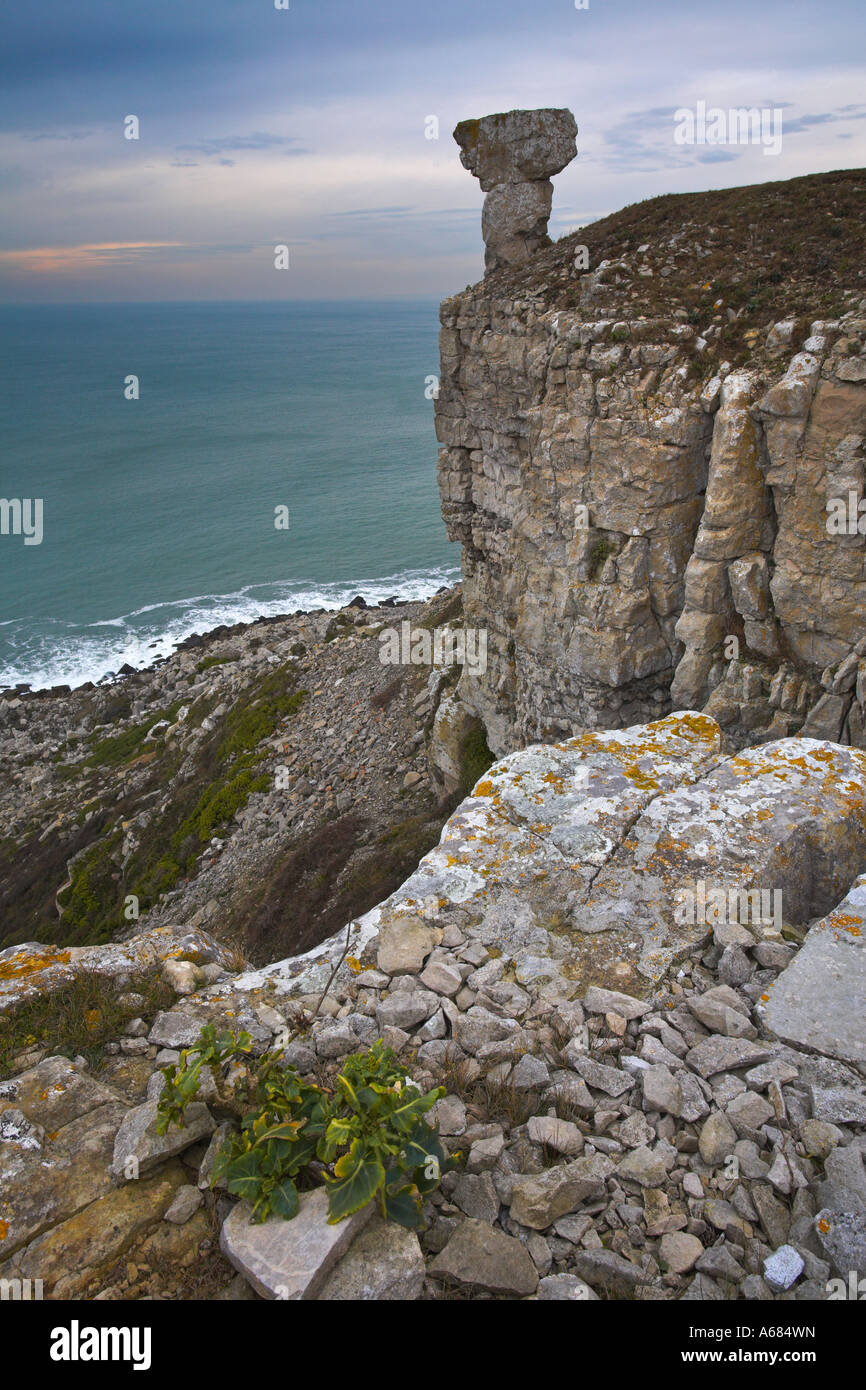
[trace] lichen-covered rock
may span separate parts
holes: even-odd
[[[167,1159],[176,1155],[212,1134],[216,1125],[206,1105],[196,1100],[185,1107],[183,1127],[171,1124],[163,1136],[156,1132],[158,1100],[152,1099],[130,1111],[125,1117],[116,1134],[111,1169],[112,1175],[119,1181],[138,1180],[140,1176],[153,1170]]]
[[[804,1044],[843,1060],[861,1064],[866,1063],[866,895],[866,877],[866,873],[858,878],[847,895],[835,909],[811,928],[799,952],[770,988],[765,1010],[766,1023],[771,1030],[788,1042]]]
[[[132,988],[136,979],[160,971],[167,962],[186,962],[191,965],[228,964],[229,954],[215,939],[205,932],[184,927],[166,926],[143,931],[129,941],[97,946],[58,948],[29,942],[0,951],[0,1014],[13,1011],[38,998],[50,995],[66,986],[79,975],[94,975],[108,987],[119,991]]]

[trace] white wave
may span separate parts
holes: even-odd
[[[26,683],[36,690],[61,685],[76,687],[89,681],[96,682],[126,665],[139,670],[172,653],[176,646],[194,633],[204,634],[216,627],[253,622],[256,618],[314,609],[336,610],[360,593],[371,606],[393,595],[412,602],[429,598],[443,585],[451,586],[460,579],[459,570],[448,566],[423,570],[411,570],[379,578],[327,584],[296,582],[278,582],[250,585],[230,594],[199,595],[167,603],[148,604],[127,614],[80,625],[56,620],[20,620],[2,625],[9,629],[0,642],[0,687]]]

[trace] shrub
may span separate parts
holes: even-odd
[[[380,1039],[369,1051],[345,1058],[334,1092],[302,1079],[294,1069],[281,1063],[281,1049],[252,1060],[250,1034],[217,1033],[212,1025],[206,1025],[195,1047],[182,1052],[179,1064],[163,1068],[166,1083],[158,1104],[157,1132],[164,1135],[171,1123],[182,1125],[185,1107],[198,1093],[202,1068],[209,1067],[219,1091],[227,1070],[238,1057],[248,1059],[252,1108],[242,1119],[240,1131],[231,1136],[216,1155],[212,1181],[224,1180],[229,1192],[252,1204],[251,1222],[260,1223],[271,1213],[288,1220],[299,1210],[299,1184],[323,1180],[328,1190],[329,1225],[338,1223],[377,1197],[383,1216],[411,1229],[423,1229],[422,1196],[436,1187],[443,1172],[454,1164],[442,1147],[437,1132],[423,1117],[445,1092],[441,1087],[422,1094]]]

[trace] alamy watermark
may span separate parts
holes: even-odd
[[[702,99],[694,108],[678,108],[674,114],[675,127],[674,140],[678,145],[735,144],[763,145],[763,155],[779,155],[782,147],[782,123],[783,113],[781,108],[738,107],[725,110],[718,107],[709,107]]]
[[[866,1301],[866,1278],[859,1278],[857,1271],[849,1271],[847,1282],[841,1278],[833,1278],[826,1282],[828,1301]]]
[[[773,925],[780,928],[782,924],[782,891],[758,888],[750,890],[738,889],[708,888],[704,880],[697,880],[694,889],[678,890],[674,919],[679,925],[703,923],[708,925],[725,923]]]
[[[25,545],[41,545],[43,538],[43,499],[39,498],[10,499],[0,498],[0,535],[23,535]]]
[[[462,665],[474,676],[483,675],[487,668],[487,629],[455,629],[446,627],[430,630],[420,627],[413,629],[409,621],[404,619],[399,628],[387,628],[380,632],[378,638],[380,645],[379,658],[382,665],[410,665],[429,666]]]
[[[849,490],[846,498],[829,498],[825,504],[827,513],[826,530],[829,535],[866,535],[866,498],[859,499],[855,490]]]
[[[0,1301],[41,1301],[43,1297],[43,1279],[19,1278],[0,1278]]]

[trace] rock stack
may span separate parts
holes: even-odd
[[[453,135],[461,150],[461,162],[478,180],[486,195],[482,216],[482,231],[486,249],[485,267],[487,274],[505,265],[518,265],[528,260],[540,248],[550,244],[546,233],[551,211],[553,189],[550,176],[563,170],[576,156],[577,125],[570,110],[551,108],[531,111],[517,110],[459,123]]]

